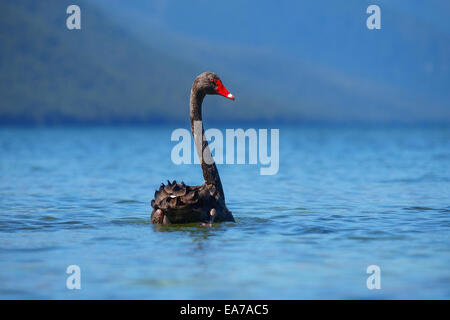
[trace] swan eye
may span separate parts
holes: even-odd
[[[210,82],[214,83],[215,82],[213,78],[212,79],[211,77]]]

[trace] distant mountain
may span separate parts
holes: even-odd
[[[450,22],[447,17],[450,10],[450,2],[435,0],[424,2],[401,0],[366,1],[356,0],[339,1],[329,0],[305,1],[227,1],[226,5],[220,2],[204,0],[182,2],[170,0],[152,1],[138,0],[126,2],[119,0],[91,0],[146,43],[150,43],[167,52],[182,52],[184,57],[202,65],[210,66],[251,86],[255,89],[282,100],[276,108],[282,116],[311,120],[342,121],[372,121],[391,122],[450,121]],[[379,4],[382,14],[382,30],[371,31],[366,28],[366,9],[369,4]]]
[[[111,123],[181,121],[187,123],[189,90],[194,76],[203,71],[215,71],[221,76],[228,89],[238,97],[235,103],[219,97],[208,98],[205,115],[208,120],[238,121],[337,122],[379,123],[450,122],[450,35],[449,23],[439,12],[426,6],[403,1],[374,1],[382,6],[382,30],[370,31],[365,27],[367,2],[358,0],[301,2],[247,1],[230,1],[226,3],[202,0],[195,1],[51,0],[42,1],[22,0],[2,0],[0,6],[0,123]],[[82,10],[82,29],[75,31],[66,30],[66,6],[77,3]],[[445,2],[430,1],[441,10],[450,9]]]
[[[43,1],[23,0],[19,1],[8,0],[0,2],[1,19],[0,24],[0,123],[111,123],[177,121],[188,119],[188,106],[190,87],[195,76],[202,70],[178,57],[166,54],[151,46],[138,40],[121,27],[115,24],[98,9],[82,1],[77,1],[81,8],[82,29],[70,31],[66,28],[66,8],[74,1],[49,0]],[[261,100],[255,99],[254,104],[260,106],[265,102]]]

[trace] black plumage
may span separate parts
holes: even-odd
[[[150,202],[153,209],[151,216],[151,222],[157,224],[175,224],[195,222],[200,222],[211,223],[214,221],[234,221],[233,215],[227,208],[225,202],[225,198],[219,174],[215,163],[208,163],[202,161],[201,166],[205,183],[199,186],[187,186],[182,181],[179,185],[175,180],[171,183],[169,180],[167,185],[161,184],[160,188],[155,192],[154,199]],[[202,120],[202,103],[206,94],[220,94],[230,99],[234,100],[234,96],[228,92],[217,75],[210,72],[206,72],[201,74],[195,79],[191,90],[190,101],[190,113],[191,127],[193,134],[197,152],[202,160],[204,154],[211,155],[207,141],[203,138],[204,134],[203,125],[201,131],[202,137],[197,133],[198,138],[195,136],[194,123]]]

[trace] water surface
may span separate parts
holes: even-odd
[[[450,209],[450,130],[446,128],[280,128],[280,169],[276,176],[261,176],[257,165],[219,165],[229,208],[238,222],[217,224],[212,228],[203,228],[196,225],[160,227],[149,224],[150,204],[154,191],[165,179],[178,179],[194,185],[202,183],[201,169],[196,165],[174,165],[169,158],[174,143],[170,141],[171,127],[130,128],[0,128],[0,298],[14,299],[97,298],[178,299],[288,299],[381,298],[385,299],[416,298],[450,298],[450,249],[449,245]],[[82,290],[67,290],[65,269],[71,264],[80,265],[82,276]],[[381,290],[368,290],[366,268],[373,264],[380,266],[382,274]]]

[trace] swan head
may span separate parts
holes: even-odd
[[[221,80],[215,73],[211,72],[205,72],[197,76],[197,77],[194,81],[194,86],[197,90],[201,90],[206,94],[216,94],[221,95],[231,100],[235,100],[234,95],[229,92],[223,84]]]

